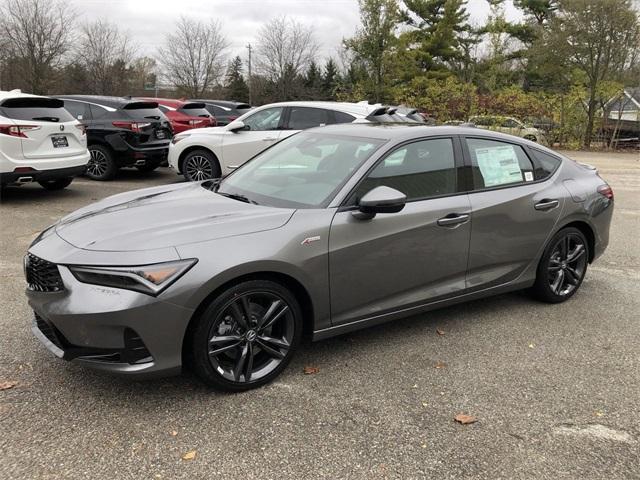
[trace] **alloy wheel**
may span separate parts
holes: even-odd
[[[580,285],[586,269],[587,259],[587,248],[580,236],[573,234],[567,234],[560,239],[553,248],[548,265],[548,279],[550,288],[555,295],[562,296],[566,296],[570,294]]]
[[[87,165],[87,174],[93,177],[99,178],[105,175],[109,168],[109,162],[105,154],[101,151],[92,149],[90,152],[90,159]]]
[[[213,176],[213,169],[210,160],[203,156],[199,155],[193,155],[186,160],[184,168],[189,178],[193,181],[201,181],[211,179]]]
[[[237,383],[247,383],[256,381],[274,371],[285,359],[290,349],[294,336],[295,326],[292,309],[282,297],[272,292],[262,291],[253,291],[235,296],[222,307],[210,330],[208,337],[208,353],[210,365],[226,380]]]

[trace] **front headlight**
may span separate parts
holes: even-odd
[[[173,137],[171,143],[174,144],[175,144],[184,139],[185,139],[191,135],[188,134],[178,134]]]
[[[131,290],[154,296],[158,295],[184,274],[197,263],[197,259],[188,259],[186,260],[174,261],[147,265],[127,267],[105,267],[68,265],[69,269],[78,281],[85,283]]]

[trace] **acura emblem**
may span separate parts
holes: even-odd
[[[65,130],[65,126],[64,125],[60,125],[60,127],[59,125],[60,131],[64,131]]]

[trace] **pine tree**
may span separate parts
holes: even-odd
[[[227,98],[243,102],[248,102],[248,87],[242,73],[243,62],[240,56],[236,56],[229,64],[226,75],[225,89]]]
[[[339,75],[337,66],[333,58],[329,58],[326,63],[324,69],[324,73],[322,77],[322,95],[325,100],[335,100],[335,89],[339,82]]]

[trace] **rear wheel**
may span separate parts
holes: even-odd
[[[533,288],[534,293],[539,299],[551,303],[559,303],[565,301],[575,294],[584,279],[587,269],[589,253],[587,240],[581,231],[572,227],[561,230],[552,238],[544,252],[538,267],[536,281]]]
[[[251,280],[231,287],[213,300],[197,321],[191,336],[191,351],[194,371],[203,381],[214,388],[229,391],[243,391],[266,384],[278,376],[290,361],[300,341],[302,332],[302,314],[297,300],[289,290],[275,282],[263,280]]]
[[[73,180],[73,176],[68,178],[64,178],[52,180],[41,181],[37,182],[44,188],[48,190],[60,190],[65,188],[71,184]]]
[[[86,175],[93,180],[104,181],[114,178],[118,169],[115,163],[114,155],[110,149],[101,145],[91,145],[88,149],[90,153],[90,160],[87,166]]]
[[[221,172],[217,160],[211,152],[204,150],[194,150],[186,155],[182,165],[182,171],[186,180],[191,181],[202,181],[221,177]]]

